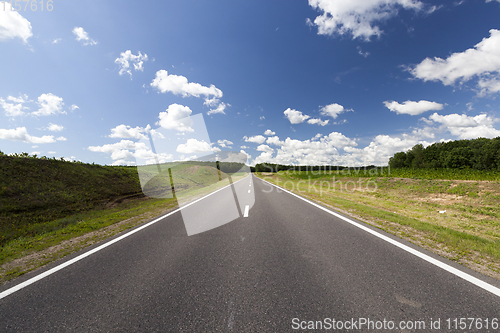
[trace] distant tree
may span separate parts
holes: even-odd
[[[392,168],[402,168],[406,167],[405,160],[406,162],[406,153],[404,152],[399,152],[389,159],[389,166]]]

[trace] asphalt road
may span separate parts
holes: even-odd
[[[294,332],[295,328],[320,327],[319,320],[326,329],[334,318],[335,324],[352,327],[354,331],[389,331],[366,328],[370,320],[374,326],[395,324],[393,332],[473,331],[480,320],[483,326],[481,332],[500,332],[500,328],[494,329],[494,318],[500,319],[500,297],[302,200],[271,186],[252,176],[218,192],[185,208],[186,213],[177,212],[28,286],[0,299],[0,332]],[[443,259],[439,260],[498,287],[499,283]],[[39,271],[16,280],[0,288],[2,292],[36,275]],[[216,222],[214,216],[237,217],[234,221],[225,224]],[[471,320],[466,320],[467,329],[460,331],[460,318],[477,318],[470,329]],[[424,329],[398,329],[401,321],[410,326],[426,325]],[[231,201],[228,193],[237,193],[238,203]],[[440,319],[440,329],[432,329],[431,325]],[[192,222],[189,227],[183,223],[183,215]],[[242,217],[246,205],[249,205],[248,217]],[[188,237],[187,227],[198,232]],[[62,262],[58,262],[40,271],[46,271]],[[418,249],[434,258],[439,257]]]

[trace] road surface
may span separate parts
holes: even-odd
[[[309,203],[274,187],[251,175],[233,185],[239,200],[238,217],[232,222],[189,237],[180,212],[172,214],[68,266],[0,299],[0,332],[295,332],[305,328],[328,329],[333,323],[341,332],[352,326],[352,331],[386,331],[379,325],[394,325],[394,332],[474,331],[480,321],[483,327],[481,332],[500,332],[500,328],[493,329],[495,317],[500,319],[500,297],[407,251]],[[184,215],[210,221],[221,212],[228,214],[229,187],[187,207]],[[397,241],[498,288],[498,282],[447,261],[403,241]],[[58,262],[20,278],[0,288],[1,293],[62,263]],[[466,320],[467,330],[459,330],[463,323],[459,318],[477,318],[470,328],[471,320]],[[246,204],[248,217],[243,217]],[[394,240],[393,236],[376,231]],[[79,252],[64,261],[77,257]]]

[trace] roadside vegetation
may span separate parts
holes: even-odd
[[[384,177],[344,174],[336,171],[320,174],[309,172],[281,171],[277,173],[256,173],[259,177],[300,195],[334,208],[338,210],[437,253],[452,260],[456,261],[493,277],[500,278],[500,182],[487,180],[447,180],[440,177],[435,179],[419,178]]]
[[[67,161],[60,159],[32,156],[25,153],[8,156],[0,152],[0,284],[17,276],[109,237],[115,234],[161,215],[178,207],[178,200],[172,198],[170,178],[168,172],[154,178],[154,169],[150,170],[150,181],[146,185],[157,195],[145,196],[142,190],[137,167],[117,166],[106,166]],[[219,166],[202,162],[176,163],[174,170],[177,199],[191,200],[228,183],[228,172],[235,181],[245,175],[236,172],[242,165],[235,163],[223,163]]]
[[[500,138],[492,139],[481,138],[474,140],[462,140],[434,144],[426,148],[419,144],[407,152],[400,152],[390,159],[388,167],[371,166],[356,168],[337,166],[289,166],[274,164],[264,164],[256,165],[257,176],[313,200],[334,208],[356,218],[485,274],[500,279]]]

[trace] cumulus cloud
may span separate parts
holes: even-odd
[[[288,138],[281,142],[278,137],[268,138],[268,142],[280,146],[276,150],[276,156],[273,156],[273,149],[266,145],[261,145],[259,150],[264,152],[254,160],[254,163],[271,162],[283,164],[299,164],[318,165],[331,163],[334,157],[340,155],[338,150],[350,146],[357,146],[356,142],[346,137],[340,133],[333,132],[329,135],[323,136],[317,141],[309,140],[299,140]]]
[[[353,139],[347,137],[339,132],[333,132],[327,135],[318,134],[310,140],[299,140],[288,138],[281,142],[277,136],[273,140],[280,146],[273,151],[264,147],[260,147],[262,152],[253,162],[253,164],[266,162],[271,163],[277,163],[287,165],[334,165],[351,166],[376,165],[386,165],[389,159],[397,152],[407,150],[413,147],[416,143],[421,143],[425,146],[431,144],[422,137],[423,132],[415,131],[412,133],[394,137],[386,135],[377,135],[365,148],[358,148],[358,143]]]
[[[378,135],[371,141],[369,145],[363,148],[347,147],[343,150],[347,153],[342,157],[345,165],[353,166],[370,165],[387,165],[389,158],[393,156],[396,152],[408,150],[420,142],[425,146],[429,145],[429,142],[419,140],[419,138],[413,135],[403,134],[402,137],[395,137],[387,135]]]
[[[188,82],[187,78],[183,76],[170,74],[165,70],[161,70],[156,73],[156,77],[150,85],[163,93],[168,92],[185,97],[192,96],[196,97],[205,96],[209,102],[211,97],[220,98],[224,95],[221,90],[212,85],[209,88],[198,83]]]
[[[274,151],[275,150],[267,145],[261,144],[263,145],[259,145],[256,150],[259,151],[268,152],[273,153]]]
[[[500,30],[492,29],[490,32],[490,37],[484,39],[472,48],[462,52],[454,53],[445,59],[437,57],[433,59],[427,58],[417,65],[409,69],[410,73],[415,77],[427,81],[440,81],[445,85],[452,85],[456,82],[464,83],[474,78],[478,78],[478,86],[480,89],[480,95],[484,95],[490,93],[496,93],[500,92]]]
[[[418,12],[426,6],[420,1],[416,0],[372,0],[368,1],[364,0],[309,0],[309,5],[322,13],[314,19],[314,23],[308,18],[307,23],[312,26],[314,25],[318,27],[318,34],[325,35],[352,35],[353,40],[357,38],[368,40],[373,36],[379,37],[383,32],[377,24],[397,15],[399,9],[412,10]]]
[[[159,116],[159,120],[158,124],[162,127],[166,129],[173,129],[182,132],[191,132],[195,131],[191,128],[192,124],[192,120],[188,117],[192,114],[192,110],[188,107],[174,103],[169,106],[166,110],[166,112],[160,112]]]
[[[58,114],[67,114],[63,109],[64,102],[62,98],[50,93],[44,94],[38,97],[38,104],[40,107],[40,109],[32,113],[33,115],[44,116],[48,116]]]
[[[335,103],[322,107],[320,107],[320,114],[325,116],[329,116],[335,119],[342,113],[347,112],[353,112],[353,110],[351,109],[345,109],[342,105]]]
[[[221,147],[226,148],[231,148],[231,147],[233,144],[233,142],[223,139],[225,140],[218,140],[218,143]]]
[[[63,109],[64,103],[62,98],[50,93],[46,94],[43,94],[38,97],[37,101],[30,100],[26,94],[21,94],[19,97],[9,96],[5,99],[0,97],[0,105],[4,110],[7,117],[16,117],[28,114],[39,116],[47,116],[59,114],[67,114]],[[70,110],[78,109],[77,105],[71,105]],[[31,111],[34,103],[39,110]],[[28,106],[30,103],[32,106]]]
[[[149,160],[149,162],[154,163],[157,159],[160,164],[171,160],[172,156],[171,154],[161,153],[155,155],[144,143],[140,142],[137,143],[130,140],[121,140],[120,142],[98,146],[88,146],[89,151],[111,154],[113,161],[112,165],[135,165],[135,158],[138,158],[142,160]]]
[[[0,11],[0,41],[5,41],[11,39],[18,38],[22,39],[26,44],[28,39],[33,36],[31,23],[17,12],[12,10],[12,5],[6,1],[1,4],[3,6]]]
[[[97,43],[98,42],[89,37],[88,33],[81,27],[75,27],[72,31],[75,36],[77,41],[79,41],[84,45],[96,45]]]
[[[401,114],[418,115],[425,112],[430,111],[443,110],[443,104],[422,100],[417,102],[408,100],[402,104],[395,101],[385,101],[384,104],[389,110]]]
[[[264,135],[268,136],[272,136],[276,134],[276,133],[269,129],[265,131],[264,134]]]
[[[220,101],[220,99],[223,95],[222,91],[213,85],[213,84],[208,87],[200,84],[199,83],[189,82],[185,76],[169,74],[166,70],[160,70],[156,72],[156,77],[150,85],[154,88],[158,89],[159,92],[163,93],[170,92],[176,95],[180,95],[183,97],[188,97],[192,96],[198,98],[203,96],[205,100],[204,104],[212,108],[207,113],[208,115],[215,114],[225,114],[225,109],[230,105]]]
[[[461,139],[473,139],[481,137],[492,138],[500,136],[500,130],[496,129],[493,124],[499,121],[499,120],[485,114],[481,114],[476,116],[471,116],[455,114],[444,115],[444,116],[434,113],[428,119],[434,122],[442,124],[442,129],[449,131],[453,135]]]
[[[230,105],[222,102],[220,102],[215,108],[211,109],[207,112],[207,115],[216,114],[218,113],[225,114],[225,110],[227,106],[231,106]]]
[[[307,123],[312,124],[317,124],[321,126],[326,126],[328,124],[329,120],[324,120],[324,121],[318,118],[312,118],[307,121]]]
[[[199,140],[191,138],[192,139],[188,139],[186,143],[178,145],[176,151],[183,154],[194,154],[205,153],[209,154],[212,150],[212,149],[209,143],[208,143],[203,140]]]
[[[267,138],[266,143],[278,146],[282,146],[284,143],[284,142],[280,140],[278,136],[275,136]]]
[[[310,116],[302,114],[302,112],[294,109],[288,108],[288,109],[284,111],[284,113],[287,118],[290,122],[292,124],[298,124],[303,122],[309,118],[310,118]]]
[[[56,141],[53,136],[47,136],[37,137],[29,135],[25,127],[19,127],[15,129],[0,129],[0,139],[6,140],[17,141],[21,141],[27,143],[43,144],[44,143],[52,143]]]
[[[48,125],[47,130],[57,132],[61,131],[65,128],[61,125],[60,125],[49,123],[49,127]]]
[[[120,66],[119,75],[129,74],[132,79],[132,69],[130,65],[132,64],[135,71],[143,71],[144,67],[143,66],[144,61],[148,60],[147,54],[142,55],[139,50],[138,55],[135,55],[129,50],[121,53],[119,59],[118,57],[114,62]]]
[[[250,137],[244,136],[243,138],[245,142],[251,142],[255,143],[260,144],[264,143],[266,140],[267,139],[263,136],[261,135],[257,135],[255,136]]]
[[[151,128],[148,124],[148,126],[144,128],[138,126],[134,128],[130,126],[122,124],[111,129],[111,133],[109,137],[112,138],[128,138],[141,139],[146,138],[145,132],[146,134]]]
[[[9,95],[6,99],[0,98],[0,105],[5,111],[6,116],[11,117],[15,117],[24,115],[26,110],[27,111],[30,109],[24,105],[28,100],[28,95],[21,95],[17,98]]]
[[[252,159],[251,158],[251,155],[246,152],[245,150],[241,149],[240,152],[246,155],[248,160]]]

